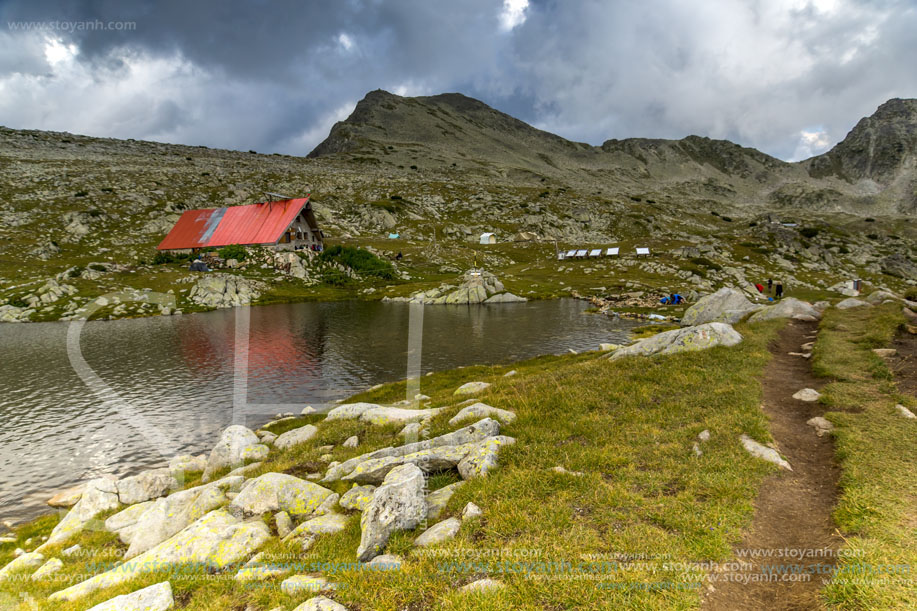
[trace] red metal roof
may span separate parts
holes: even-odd
[[[170,232],[158,246],[158,250],[166,250],[225,246],[232,244],[273,244],[277,242],[309,200],[309,197],[281,201],[212,209],[193,210],[184,212]]]

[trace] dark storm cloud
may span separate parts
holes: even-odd
[[[677,0],[636,3],[581,0],[514,2],[510,12],[501,0],[448,1],[416,0],[150,2],[14,0],[0,6],[0,22],[9,26],[0,36],[0,120],[7,125],[303,154],[324,138],[333,121],[343,119],[366,92],[379,87],[411,96],[461,90],[515,116],[572,139],[599,143],[608,138],[637,136],[678,138],[692,133],[731,139],[785,158],[816,153],[842,138],[855,121],[889,97],[917,95],[917,76],[910,66],[917,44],[913,35],[917,14],[909,2],[855,2],[851,0],[784,0],[687,3]],[[136,23],[130,29],[15,30],[11,22]]]

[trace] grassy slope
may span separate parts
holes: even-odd
[[[860,308],[844,311],[830,309],[823,320],[813,356],[816,373],[836,380],[825,387],[823,401],[835,410],[827,416],[837,427],[835,434],[838,457],[842,465],[841,497],[834,516],[853,555],[845,560],[826,593],[828,602],[842,609],[917,609],[917,589],[914,585],[914,571],[917,565],[917,486],[913,475],[917,465],[917,444],[914,440],[914,421],[906,419],[894,410],[895,403],[902,403],[913,409],[917,400],[898,392],[891,373],[883,360],[870,351],[874,348],[888,347],[898,327],[903,321],[899,305],[889,304],[874,308]]]
[[[490,404],[515,411],[520,418],[503,431],[519,440],[501,453],[501,467],[487,478],[466,483],[456,493],[439,519],[459,515],[466,502],[473,500],[485,510],[483,519],[465,524],[455,540],[440,547],[437,558],[410,551],[414,532],[395,535],[388,548],[409,558],[401,571],[381,573],[351,570],[319,572],[342,586],[333,596],[352,609],[602,609],[620,606],[648,609],[695,608],[701,574],[665,569],[662,563],[725,560],[751,516],[756,487],[772,467],[749,457],[736,440],[743,431],[764,442],[769,438],[760,403],[759,375],[768,359],[767,343],[780,323],[739,328],[747,339],[739,346],[671,357],[610,362],[593,354],[542,358],[514,365],[519,374],[505,379],[506,366],[463,368],[422,378],[422,391],[433,398],[432,405],[453,406],[431,424],[431,435],[448,431],[447,421],[458,409],[450,393],[462,382],[481,379],[495,383],[481,398]],[[374,427],[351,421],[322,422],[314,441],[285,452],[273,451],[265,470],[286,470],[301,476],[323,467],[316,447],[333,442],[336,461],[398,441],[396,427]],[[288,597],[279,591],[280,578],[247,587],[226,579],[170,578],[183,608],[199,610],[241,608],[250,603],[261,609],[290,608],[307,596]],[[347,531],[320,539],[308,553],[275,540],[264,551],[303,563],[352,563],[359,538],[359,515],[354,515]],[[101,549],[97,558],[65,561],[62,579],[93,571],[89,562],[112,560],[112,550],[124,548],[112,534],[92,533],[80,537],[85,548]],[[127,586],[111,589],[69,606],[37,602],[37,609],[75,610],[168,577],[162,574],[143,576]],[[507,583],[505,591],[484,596],[459,595],[457,587],[488,574]],[[404,397],[404,382],[359,395],[354,400],[393,401]],[[63,586],[58,582],[25,586],[37,600]],[[713,435],[698,458],[691,449],[698,433],[707,428]],[[496,574],[502,561],[551,563],[555,565],[512,565],[517,572]],[[50,530],[55,520],[46,518],[27,528],[31,537]],[[614,566],[615,554],[633,554],[644,558],[634,564]],[[361,437],[360,448],[351,451],[338,445],[353,433]],[[481,555],[497,549],[508,556],[465,556],[455,550],[471,547]],[[444,474],[431,477],[431,489],[455,481],[455,475]],[[586,474],[580,477],[550,471],[557,464]],[[317,420],[315,416],[277,425],[279,430]],[[14,595],[22,584],[7,582],[0,590]],[[10,559],[12,544],[0,548],[0,562]],[[334,488],[341,493],[348,487],[340,482]],[[485,562],[461,567],[454,562]]]

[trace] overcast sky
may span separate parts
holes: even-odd
[[[842,139],[855,123],[891,97],[917,97],[917,0],[477,0],[219,0],[0,0],[0,123],[9,127],[56,130],[93,135],[304,155],[324,138],[334,121],[345,119],[366,92],[379,88],[407,96],[460,91],[536,126],[573,140],[599,144],[610,138],[644,137],[679,138],[692,134],[729,139],[791,161],[823,152]]]

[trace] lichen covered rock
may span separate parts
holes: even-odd
[[[670,354],[708,349],[718,345],[727,346],[734,346],[742,341],[742,336],[728,324],[716,322],[664,332],[642,340],[631,345],[615,351],[609,358],[615,360],[630,356],[650,356],[658,354]]]

